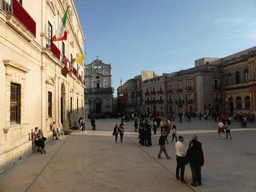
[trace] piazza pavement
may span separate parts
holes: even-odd
[[[36,153],[23,160],[8,171],[0,175],[0,192],[28,191],[31,192],[41,191],[96,192],[109,192],[107,191],[116,192],[139,192],[192,191],[205,191],[209,192],[214,191],[256,191],[256,181],[255,177],[256,169],[256,123],[248,123],[247,128],[240,128],[240,123],[233,120],[231,126],[231,130],[232,140],[219,140],[217,132],[217,123],[212,119],[200,121],[198,118],[191,118],[191,123],[184,121],[180,123],[177,118],[171,124],[177,126],[177,135],[183,135],[185,149],[187,149],[189,142],[194,134],[198,135],[198,140],[202,143],[202,147],[204,152],[205,163],[202,169],[202,186],[194,187],[190,185],[190,178],[185,178],[188,182],[186,185],[175,179],[176,159],[174,144],[166,144],[167,151],[172,159],[166,159],[164,154],[162,154],[163,159],[158,159],[157,155],[159,151],[158,140],[160,136],[159,128],[156,135],[152,135],[152,147],[145,147],[138,144],[138,133],[134,131],[133,122],[124,122],[125,131],[124,138],[124,142],[115,144],[112,134],[113,130],[115,124],[120,124],[120,119],[96,119],[96,131],[92,131],[89,121],[87,119],[86,132],[73,131],[69,136],[62,135],[59,140],[53,140],[46,145],[46,154],[40,154]],[[187,164],[185,172],[190,169]],[[170,141],[170,135],[168,139]]]

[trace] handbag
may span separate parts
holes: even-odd
[[[111,134],[114,136],[117,134],[114,132]]]
[[[189,166],[186,166],[187,170],[186,168],[185,171],[186,169],[185,176],[186,181],[191,182],[192,182],[192,174],[191,170]]]
[[[43,136],[43,141],[46,141],[48,139],[44,137]]]

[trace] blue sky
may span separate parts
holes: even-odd
[[[120,84],[120,78],[122,78],[123,83],[128,80],[141,73],[141,70],[154,70],[159,76],[163,73],[169,73],[194,67],[194,61],[204,57],[214,57],[221,58],[255,46],[256,40],[256,2],[252,0],[212,0],[208,1],[202,0],[101,0],[74,0],[83,30],[86,41],[84,45],[86,54],[85,59],[85,64],[90,64],[98,55],[100,60],[107,64],[111,62],[112,66],[112,80],[115,91],[114,96],[116,96],[116,90]]]

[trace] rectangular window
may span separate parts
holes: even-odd
[[[79,108],[78,100],[77,98],[77,112]]]
[[[65,44],[66,43],[62,42],[62,54],[65,58]]]
[[[48,117],[52,117],[52,92],[48,92]]]
[[[48,29],[47,42],[47,46],[48,48],[51,44],[52,36],[52,26],[50,22],[48,20]]]
[[[70,97],[70,111],[72,114],[72,97]]]
[[[218,89],[218,80],[214,80],[214,88],[217,89]]]
[[[71,61],[70,60],[71,63],[71,71],[73,71],[73,57],[72,53],[70,57]]]
[[[18,84],[11,83],[11,90],[10,107],[10,123],[13,124],[20,124],[20,111],[21,99],[20,90],[21,86]]]

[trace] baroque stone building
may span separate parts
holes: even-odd
[[[106,64],[97,58],[97,59],[92,62],[91,64],[85,65],[84,70],[85,72],[84,76],[85,80],[85,86],[84,93],[86,104],[90,107],[87,107],[89,111],[87,111],[88,114],[93,113],[97,113],[97,114],[109,112],[111,113],[112,112],[113,102],[113,96],[112,75],[112,71],[111,62],[110,64]]]
[[[76,126],[78,117],[84,115],[84,89],[83,72],[82,67],[71,66],[72,59],[84,54],[84,49],[83,44],[85,40],[83,33],[73,0],[60,0],[50,1],[28,0],[24,1],[18,0],[0,0],[0,7],[0,84],[1,89],[0,98],[0,126],[2,129],[0,132],[0,173],[8,169],[22,160],[32,153],[32,133],[35,127],[39,127],[43,131],[48,143],[52,138],[52,133],[51,126],[55,120],[57,128]],[[59,41],[51,43],[51,39],[57,30],[64,14],[69,6],[66,26],[68,27],[67,40],[63,41]]]

